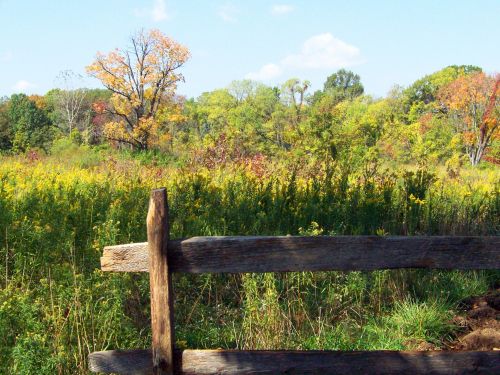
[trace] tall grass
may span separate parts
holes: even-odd
[[[0,374],[86,374],[86,357],[89,352],[102,349],[148,347],[150,341],[148,275],[104,274],[99,270],[99,257],[104,245],[146,240],[145,220],[150,188],[166,186],[169,193],[172,238],[198,235],[375,234],[381,235],[450,234],[498,235],[499,230],[499,173],[483,171],[457,179],[449,179],[421,171],[381,172],[353,174],[338,165],[320,170],[289,172],[283,167],[263,175],[244,168],[229,168],[212,171],[147,167],[110,158],[104,163],[90,162],[84,165],[3,159],[0,164]],[[392,349],[411,348],[422,340],[438,345],[454,332],[449,322],[458,301],[467,296],[483,292],[499,277],[497,272],[431,272],[410,270],[399,271],[221,275],[174,275],[177,346],[182,347],[215,348]]]

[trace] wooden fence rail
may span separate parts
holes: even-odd
[[[415,374],[500,373],[500,351],[436,351],[422,352],[368,351],[288,351],[174,350],[173,307],[171,276],[173,272],[196,273],[229,272],[233,273],[260,272],[393,269],[398,268],[459,269],[500,269],[500,237],[454,236],[381,237],[375,236],[330,236],[308,237],[288,236],[266,237],[257,236],[211,237],[196,237],[183,240],[170,240],[166,189],[152,191],[147,220],[148,242],[105,247],[101,262],[102,271],[150,273],[151,318],[153,340],[151,350],[108,351],[91,353],[89,357],[89,369],[96,372],[127,374],[364,374]]]
[[[315,271],[340,270],[347,271],[405,268],[454,269],[497,269],[500,264],[500,237],[417,236],[419,237],[339,236],[300,237],[296,236],[260,237],[195,237],[184,240],[168,241],[168,259],[171,272],[194,273],[206,273],[229,272],[233,273],[252,272]],[[149,272],[148,242],[105,247],[101,262],[102,271],[129,272]]]
[[[499,353],[492,351],[465,351],[461,352],[443,351],[409,352],[399,351],[263,351],[209,350],[185,350],[174,352],[175,370],[177,374],[223,374],[227,375],[246,374],[322,374],[404,374],[413,375],[436,374],[500,374]],[[137,350],[133,351],[110,351],[91,353],[90,370],[104,372],[112,372],[124,374],[153,374],[152,355],[150,350]]]

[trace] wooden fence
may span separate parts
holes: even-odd
[[[299,237],[293,236],[269,237],[196,237],[184,240],[170,240],[167,198],[165,188],[152,191],[147,219],[148,242],[105,247],[101,263],[102,271],[135,272],[150,272],[150,286],[152,338],[152,350],[117,350],[94,352],[89,355],[89,370],[96,372],[127,374],[384,374],[417,374],[500,373],[500,351],[290,351],[186,350],[174,350],[174,318],[171,276],[173,272],[196,273],[228,272],[235,273],[248,272],[354,270],[366,270],[406,268],[449,269],[500,269],[500,237],[421,236],[417,237],[340,236]]]

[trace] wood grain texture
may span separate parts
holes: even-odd
[[[171,273],[169,271],[168,259],[169,227],[166,188],[152,190],[147,218],[147,225],[150,283],[151,313],[152,343],[152,362],[154,375],[172,375],[174,363],[173,351],[174,345],[173,303]]]
[[[147,242],[141,243],[134,243],[119,245],[105,247],[101,259],[101,270],[106,271],[129,272],[149,272],[149,251]]]
[[[372,236],[327,236],[309,237],[291,236],[265,237],[243,236],[241,237],[195,237],[183,240],[173,240],[168,243],[169,250],[168,259],[172,272],[201,273],[229,272],[233,273],[246,272],[315,271],[336,270],[366,270],[406,268],[453,269],[500,269],[500,237],[456,236],[424,236],[406,237],[390,236],[386,237]],[[136,272],[147,272],[149,261],[145,243],[105,247],[101,262],[103,271]]]
[[[370,351],[364,352],[354,351],[350,352],[334,351],[243,351],[221,350],[187,350],[175,352],[176,362],[175,374],[222,374],[226,375],[237,374],[345,374],[465,374],[500,374],[500,351],[430,351],[426,352]],[[147,350],[137,350],[135,351],[109,351],[92,353],[89,357],[90,370],[96,372],[127,374],[152,374],[151,352]]]

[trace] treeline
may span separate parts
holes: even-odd
[[[257,158],[317,162],[344,161],[356,167],[373,160],[399,163],[446,164],[451,171],[466,163],[476,165],[483,159],[493,162],[500,160],[499,135],[499,78],[484,73],[478,66],[448,66],[420,79],[407,88],[395,86],[386,97],[378,99],[365,95],[359,75],[343,69],[327,77],[322,90],[311,92],[310,82],[292,78],[278,87],[271,87],[249,80],[233,82],[226,88],[204,93],[196,99],[187,99],[168,91],[161,94],[155,108],[146,116],[135,115],[135,123],[130,114],[135,110],[133,97],[126,100],[109,90],[94,89],[52,90],[43,96],[15,94],[0,101],[0,149],[5,153],[20,153],[35,149],[50,153],[54,141],[69,137],[74,143],[91,145],[108,144],[112,147],[151,151],[175,159],[181,163],[203,164],[209,167],[230,162],[245,162]],[[154,106],[146,92],[139,108]]]
[[[0,98],[0,150],[7,153],[21,153],[31,150],[41,150],[49,154],[54,141],[62,137],[72,137],[77,143],[96,144],[104,142],[98,126],[93,125],[98,119],[93,108],[94,103],[109,100],[111,95],[107,90],[97,89],[80,89],[72,90],[52,89],[43,96],[36,95],[14,94],[9,97]]]

